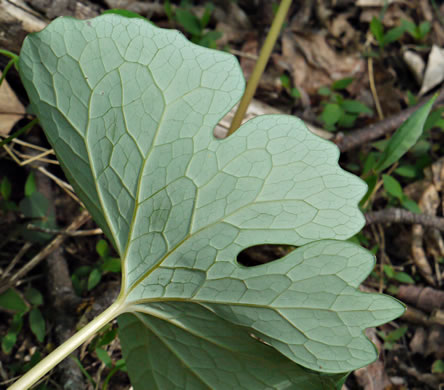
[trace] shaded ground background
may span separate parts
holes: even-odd
[[[439,94],[435,107],[417,144],[401,159],[373,182],[371,168],[392,133],[412,112],[414,104],[434,92],[440,93],[444,74],[444,3],[437,0],[384,1],[380,0],[295,0],[258,90],[252,110],[254,114],[280,112],[296,115],[307,121],[312,130],[338,144],[342,152],[340,163],[344,168],[366,179],[374,189],[362,206],[367,218],[367,227],[353,239],[373,251],[377,257],[377,265],[362,289],[388,293],[404,301],[409,307],[404,317],[368,333],[381,352],[377,362],[352,374],[345,385],[349,389],[440,389],[444,387],[444,247],[443,234],[444,145],[443,94]],[[72,332],[104,309],[117,294],[119,285],[119,264],[114,253],[87,214],[82,213],[39,127],[35,127],[0,150],[0,292],[10,286],[15,288],[0,296],[0,389],[68,337]],[[64,14],[86,19],[110,8],[127,9],[145,16],[161,27],[180,29],[197,43],[231,52],[238,57],[246,78],[250,75],[276,10],[277,2],[261,0],[213,0],[211,8],[208,1],[172,1],[169,9],[163,1],[111,0],[95,1],[54,0],[0,0],[0,47],[18,54],[22,42],[27,33],[40,30],[53,18]],[[68,383],[70,389],[128,389],[130,385],[125,372],[115,326],[111,326],[77,352],[76,360],[68,360],[43,382],[41,388],[61,388],[61,384]],[[11,68],[0,93],[0,135],[4,137],[27,124],[32,116],[25,114],[27,98],[16,71]],[[249,249],[238,260],[249,265],[264,263],[286,254],[290,248],[282,246],[265,246]],[[56,234],[71,225],[78,235]],[[5,68],[9,58],[0,56],[0,70]],[[48,255],[47,245],[56,250]]]

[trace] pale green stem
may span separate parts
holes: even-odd
[[[57,348],[7,389],[10,390],[27,390],[60,362],[73,352],[78,347],[124,311],[124,303],[122,299],[119,299],[111,305],[111,306],[80,330],[64,343]]]
[[[232,121],[228,134],[229,135],[238,129],[241,124],[250,103],[254,95],[262,75],[277,39],[279,35],[292,1],[293,0],[282,0],[279,7],[260,53],[259,57],[252,74],[249,80],[244,94],[241,100],[238,108]]]

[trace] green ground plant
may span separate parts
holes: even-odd
[[[142,19],[105,15],[84,22],[60,17],[41,32],[27,37],[20,55],[20,75],[39,120],[70,182],[122,259],[122,289],[115,303],[32,369],[9,389],[14,390],[28,388],[73,350],[117,317],[119,325],[119,335],[130,379],[135,388],[253,389],[283,386],[303,390],[340,388],[349,371],[370,363],[377,357],[375,348],[362,331],[391,320],[403,313],[403,305],[391,297],[360,292],[357,287],[374,267],[374,255],[346,240],[360,231],[364,221],[357,204],[367,190],[363,181],[339,168],[337,147],[311,134],[300,120],[289,116],[272,115],[254,118],[225,140],[216,140],[211,133],[215,125],[242,96],[244,84],[242,73],[234,56],[190,44],[177,32],[159,29]],[[262,243],[289,244],[300,247],[278,261],[247,269],[235,260],[241,249]]]
[[[330,87],[323,87],[318,90],[318,94],[328,99],[322,102],[323,108],[319,118],[323,124],[325,129],[330,131],[334,131],[338,128],[349,128],[353,127],[356,121],[361,114],[368,115],[373,115],[373,110],[357,100],[347,99],[344,96],[345,89],[353,82],[353,78],[346,78],[335,81]]]
[[[407,32],[417,41],[423,41],[426,37],[430,31],[431,27],[431,26],[430,22],[426,21],[421,22],[417,26],[414,22],[407,20],[403,20],[401,25],[404,29]]]
[[[216,48],[216,41],[223,36],[221,32],[213,30],[207,30],[207,27],[210,21],[214,6],[212,3],[206,3],[203,14],[199,19],[190,9],[191,4],[187,1],[182,1],[180,6],[173,10],[170,4],[170,1],[166,1],[164,5],[166,13],[170,22],[175,22],[191,35],[191,41],[202,46],[210,48]]]
[[[94,266],[85,265],[77,267],[74,271],[71,277],[74,289],[78,296],[82,296],[85,292],[90,291],[96,287],[100,282],[105,274],[110,273],[120,273],[121,267],[120,259],[110,255],[111,250],[106,240],[100,239],[96,246],[96,251],[99,256],[99,259]]]
[[[405,31],[405,26],[403,25],[397,26],[390,29],[386,31],[382,22],[381,18],[374,16],[370,24],[370,30],[377,42],[381,50],[384,50],[386,46],[398,40],[404,35]]]
[[[11,352],[17,341],[17,338],[27,320],[30,329],[40,344],[44,341],[46,330],[46,324],[42,313],[40,309],[44,302],[42,294],[37,290],[30,287],[25,290],[24,296],[19,295],[17,292],[11,289],[0,295],[0,307],[3,309],[13,313],[13,318],[6,335],[2,338],[1,345],[2,351],[7,354]]]
[[[383,173],[387,169],[398,163],[407,152],[412,151],[418,146],[418,141],[423,136],[427,123],[431,126],[430,122],[430,114],[432,110],[433,104],[437,96],[435,96],[419,108],[400,126],[389,140],[384,140],[379,153],[369,153],[365,161],[362,176],[368,186],[367,194],[362,199],[360,205],[365,209],[369,207],[371,198],[374,193],[378,188],[378,184],[381,180],[387,193],[392,197],[400,202],[403,206],[411,211],[416,212],[420,211],[418,205],[404,194],[401,186],[397,180],[391,176]],[[417,167],[400,166],[404,168],[400,172],[405,175],[411,175],[419,169]],[[435,119],[432,123],[436,123]]]
[[[293,86],[290,77],[286,74],[281,74],[280,79],[282,86],[289,96],[291,96],[294,100],[300,99],[301,95],[299,90],[297,88]]]

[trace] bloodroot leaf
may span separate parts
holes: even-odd
[[[333,389],[343,376],[323,373],[343,373],[368,364],[376,358],[376,350],[362,331],[395,318],[403,312],[403,305],[388,296],[362,293],[356,288],[373,268],[373,258],[366,250],[344,241],[358,232],[365,222],[357,206],[367,186],[358,178],[342,170],[337,163],[339,153],[336,146],[311,134],[300,120],[289,116],[262,116],[249,121],[227,140],[214,139],[213,128],[243,94],[244,80],[234,56],[192,45],[178,32],[159,29],[143,20],[106,15],[87,21],[59,18],[43,31],[26,38],[20,58],[20,73],[33,105],[66,174],[78,194],[120,254],[122,262],[122,278],[120,336],[130,378],[136,389],[259,389],[264,388]],[[242,249],[263,243],[295,245],[298,249],[278,261],[250,268],[237,264],[236,257]]]

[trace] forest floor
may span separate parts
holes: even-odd
[[[377,259],[376,266],[361,288],[395,296],[407,305],[407,311],[401,318],[366,332],[379,349],[379,360],[351,374],[343,388],[348,390],[444,389],[444,116],[444,2],[440,0],[300,0],[294,2],[255,96],[254,114],[282,112],[302,118],[314,132],[336,143],[341,151],[340,163],[343,168],[363,178],[369,184],[370,192],[361,206],[367,221],[365,229],[352,239],[373,252]],[[29,131],[0,148],[0,338],[0,389],[5,387],[113,301],[120,285],[119,262],[113,249],[86,212],[82,212],[39,126],[35,125]],[[43,28],[50,20],[62,15],[89,18],[111,8],[127,9],[140,14],[161,27],[179,29],[196,43],[232,53],[238,58],[246,79],[250,76],[279,2],[263,0],[214,1],[171,1],[170,8],[162,1],[115,0],[82,1],[54,0],[0,0],[0,47],[18,54],[26,33]],[[115,325],[112,324],[84,346],[41,384],[39,389],[59,389],[68,379],[72,381],[71,389],[130,389]],[[439,94],[417,143],[382,174],[375,174],[373,167],[393,134],[419,105],[435,94]],[[32,115],[26,113],[27,97],[16,70],[11,68],[0,90],[0,136],[5,138],[30,122]],[[263,246],[248,250],[238,259],[246,265],[271,261],[287,253],[287,247]],[[0,69],[4,70],[9,58],[0,56]],[[78,232],[66,234],[65,229]]]

